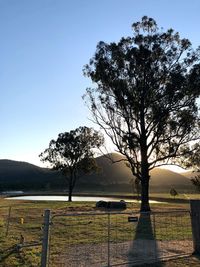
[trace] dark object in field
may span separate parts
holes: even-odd
[[[106,208],[107,206],[107,202],[105,201],[98,201],[96,204],[96,208]]]
[[[121,201],[107,201],[109,202],[103,201],[98,201],[96,204],[96,208],[114,209],[126,209],[126,202],[123,200],[119,200]]]

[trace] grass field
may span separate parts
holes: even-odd
[[[17,201],[0,199],[0,266],[5,267],[12,267],[23,266],[27,267],[40,266],[41,247],[42,229],[41,229],[43,222],[43,214],[45,209],[51,209],[53,214],[60,213],[89,212],[96,212],[95,203],[87,202],[76,202],[72,203],[66,202],[42,201],[38,202],[30,201]],[[193,266],[195,267],[200,266],[199,258],[194,257],[185,258],[164,262],[159,265],[146,265],[151,267],[162,266],[171,267],[180,266]],[[189,209],[189,201],[186,203],[181,203],[175,199],[173,203],[151,204],[152,211],[186,210]],[[127,211],[139,211],[139,203],[129,203],[128,206]],[[64,234],[65,228],[63,227],[65,222],[61,220],[60,222],[60,228],[56,229],[57,235],[61,237]],[[24,243],[30,246],[18,250],[16,245],[22,242],[22,239],[25,239]],[[73,232],[72,235],[73,242],[81,242],[81,238],[79,234],[77,240],[75,237],[77,232]],[[62,246],[66,240],[61,238],[53,240],[57,242],[57,246]],[[168,194],[163,195],[153,194],[153,197],[159,197],[171,198]],[[98,242],[98,237],[99,230],[97,225],[94,234],[96,237],[96,242]],[[198,196],[190,196],[182,196],[182,198],[194,198]],[[9,211],[10,211],[10,220],[8,225]],[[38,246],[31,246],[37,242]],[[177,198],[181,199],[180,194]],[[10,206],[11,210],[9,210]]]

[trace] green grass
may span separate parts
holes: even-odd
[[[60,214],[65,214],[81,212],[96,212],[95,207],[95,203],[83,202],[76,202],[72,203],[66,202],[42,201],[38,202],[26,201],[19,201],[0,199],[0,266],[5,267],[18,267],[22,266],[31,267],[40,266],[41,246],[25,248],[18,251],[14,249],[16,244],[20,243],[20,237],[22,234],[27,244],[34,242],[41,242],[42,233],[43,215],[45,209],[51,209],[53,215]],[[63,216],[59,217],[54,217],[51,229],[51,251],[52,255],[56,255],[60,250],[65,249],[68,244],[97,244],[107,240],[107,231],[108,215],[93,216],[87,217],[81,216],[76,218]],[[163,225],[163,222],[167,222],[166,217],[162,216],[157,220],[153,217],[140,223],[140,229],[137,229],[137,224],[128,222],[127,215],[112,215],[110,219],[110,237],[111,241],[124,241],[137,238],[151,239],[153,230],[152,223],[153,218],[157,224]],[[189,217],[183,213],[182,217],[171,218],[166,225],[165,229],[159,228],[156,231],[156,238],[161,239],[168,240],[191,236],[191,232],[187,226]],[[176,198],[174,203],[152,204],[151,206],[153,211],[157,211],[182,210],[189,209],[189,203],[176,203]],[[129,203],[127,211],[139,212],[139,203]],[[9,228],[7,228],[8,211],[8,206],[12,206]],[[176,228],[173,223],[173,220],[178,220],[182,227]],[[22,225],[21,218],[25,219]],[[135,212],[133,216],[138,216]],[[164,233],[167,228],[167,234]],[[5,234],[8,229],[8,235]],[[176,265],[180,267],[185,265]],[[147,231],[145,234],[144,228]]]

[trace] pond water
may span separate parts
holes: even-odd
[[[41,195],[35,196],[31,196],[31,195],[29,196],[24,196],[10,197],[6,199],[10,199],[23,200],[40,201],[67,201],[69,197],[65,196],[45,196]],[[100,200],[107,201],[119,201],[123,198],[113,197],[97,197],[79,196],[73,196],[72,199],[72,201],[81,201],[96,202]],[[128,202],[137,202],[137,200],[126,198],[125,201]],[[150,203],[163,203],[165,202],[153,201],[155,200],[150,200]]]

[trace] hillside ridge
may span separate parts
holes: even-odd
[[[59,171],[53,171],[48,168],[44,168],[27,162],[4,159],[0,159],[0,191],[6,189],[21,189],[26,190],[31,189],[35,190],[42,189],[61,189],[66,188],[66,180]],[[126,162],[120,154],[112,153],[105,156],[100,156],[96,158],[99,169],[98,173],[83,175],[79,180],[76,187],[77,190],[93,190],[98,189],[103,191],[118,190],[131,191],[131,181],[133,177],[132,173],[129,167],[127,167]],[[190,179],[179,173],[177,173],[166,169],[156,168],[151,171],[150,188],[154,191],[168,191],[173,187],[179,190],[186,190],[192,187]],[[120,161],[113,164],[109,157],[111,157],[113,161]]]

